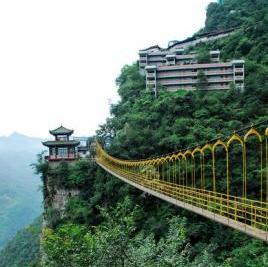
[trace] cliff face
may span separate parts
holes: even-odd
[[[43,178],[44,194],[44,210],[43,217],[41,238],[40,249],[40,265],[45,267],[47,262],[47,255],[44,250],[42,246],[42,241],[46,227],[53,227],[57,225],[59,221],[61,221],[65,219],[67,215],[66,210],[67,204],[70,199],[71,198],[79,195],[80,191],[78,188],[71,188],[64,186],[63,181],[68,181],[69,177],[69,173],[67,170],[74,165],[74,162],[66,162],[62,163],[54,162],[48,162],[48,173],[47,171]]]
[[[79,195],[80,191],[78,188],[72,187],[72,188],[64,186],[64,183],[61,181],[68,181],[68,176],[69,174],[67,170],[73,165],[73,162],[69,162],[61,163],[53,162],[49,162],[48,166],[51,171],[44,177],[44,192],[46,192],[44,196],[44,226],[53,226],[56,222],[56,221],[64,219],[66,216],[66,206],[70,198]]]
[[[64,218],[66,214],[65,215],[66,205],[67,203],[70,198],[71,197],[76,196],[79,194],[79,190],[77,189],[55,189],[54,193],[51,197],[51,207],[54,209],[58,210],[60,215],[60,218]]]

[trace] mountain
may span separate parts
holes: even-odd
[[[35,260],[39,257],[39,251],[40,245],[39,247],[41,228],[42,223],[42,219],[43,218],[39,217],[30,225],[23,229],[17,232],[17,233],[7,244],[4,249],[0,251],[0,267],[22,267],[29,266],[31,263],[33,265]]]
[[[31,164],[36,161],[36,155],[42,151],[41,139],[29,137],[18,133],[14,133],[7,137],[0,137],[0,220],[0,247],[4,246],[7,241],[20,229],[32,222],[41,212],[42,208],[42,195],[39,189],[41,185],[40,180],[37,175],[34,174]]]
[[[88,167],[78,163],[70,169],[65,164],[59,167],[50,178],[50,186],[58,186],[67,190],[75,185],[81,190],[81,194],[70,199],[67,205],[65,220],[50,208],[45,211],[49,220],[49,228],[44,230],[42,242],[48,266],[129,266],[166,266],[189,267],[203,266],[216,267],[267,267],[268,245],[264,242],[247,236],[237,231],[173,206],[126,185],[88,162]],[[241,129],[253,123],[259,124],[258,130],[264,134],[268,119],[267,109],[268,99],[268,71],[267,67],[268,51],[268,4],[267,0],[224,0],[223,4],[211,3],[208,8],[205,32],[236,27],[236,31],[228,37],[207,43],[201,43],[191,49],[210,51],[220,49],[222,60],[245,58],[245,90],[241,91],[235,88],[225,91],[182,91],[168,92],[162,88],[156,98],[145,86],[145,78],[139,75],[138,64],[124,66],[117,80],[118,90],[121,101],[111,107],[111,116],[97,132],[98,137],[112,156],[127,159],[140,159],[168,153],[183,148],[204,144],[218,136],[230,136],[234,130]],[[241,157],[241,147],[236,146],[230,154],[231,173],[230,188],[236,190],[243,187],[241,176],[241,167],[238,161]],[[248,164],[247,175],[247,188],[254,190],[257,179],[256,164],[256,151],[247,148],[247,160]],[[217,167],[217,185],[225,193],[226,161],[221,161]],[[165,172],[173,176],[174,170],[167,165],[161,167],[161,174]],[[41,163],[39,169],[48,172]]]
[[[0,150],[17,151],[33,151],[31,150],[40,151],[41,148],[42,150],[41,141],[43,141],[39,138],[29,137],[25,135],[15,132],[13,133],[7,137],[3,136],[4,137],[0,137]]]
[[[47,266],[129,266],[167,266],[190,267],[202,266],[217,267],[267,267],[268,245],[225,226],[175,207],[131,187],[105,172],[89,161],[79,161],[70,167],[64,163],[51,174],[50,186],[58,186],[66,191],[76,186],[82,193],[78,196],[71,197],[66,206],[66,217],[62,219],[56,209],[46,209],[48,227],[43,232],[43,251],[46,255]],[[243,58],[246,62],[245,92],[234,89],[225,92],[187,91],[168,92],[161,90],[157,98],[146,90],[144,77],[140,76],[137,64],[124,67],[117,81],[121,101],[111,107],[112,116],[99,128],[97,135],[111,155],[127,159],[139,159],[171,152],[179,148],[207,142],[219,134],[228,135],[235,129],[240,129],[254,122],[268,121],[267,109],[268,99],[268,72],[267,65],[268,53],[267,0],[225,0],[223,5],[213,3],[208,6],[205,32],[236,27],[237,31],[229,37],[206,44],[200,44],[194,48],[220,49],[223,60],[234,58]],[[241,187],[241,178],[238,166],[234,166],[232,182]],[[17,246],[8,246],[5,255],[16,255],[13,251],[17,251]],[[225,177],[225,167],[223,161],[220,165],[218,177]],[[46,174],[46,166],[42,163],[39,169]],[[259,128],[264,133],[267,123]],[[252,171],[247,173],[249,177],[255,177]],[[233,158],[240,158],[235,153]],[[8,262],[4,267],[10,267]]]

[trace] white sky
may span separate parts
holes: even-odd
[[[96,1],[84,0],[73,1],[67,0],[0,0],[0,135],[7,135],[15,131],[31,136],[47,137],[49,129],[55,128],[62,124],[67,127],[75,129],[75,135],[86,135],[93,134],[100,124],[104,123],[106,118],[109,114],[109,99],[116,101],[117,97],[115,80],[124,64],[130,64],[138,59],[138,50],[156,44],[166,47],[169,40],[180,40],[190,36],[204,25],[206,6],[213,0],[167,0],[163,1],[149,0],[100,0]]]

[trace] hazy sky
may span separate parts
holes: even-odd
[[[130,64],[138,59],[138,50],[156,44],[166,47],[169,40],[179,40],[190,36],[204,25],[206,7],[211,0],[167,0],[163,1],[149,0],[100,0],[96,1],[44,0],[0,0],[0,135],[7,135],[15,131],[31,136],[48,137],[48,129],[52,129],[62,124],[67,127],[75,129],[75,135],[88,135],[93,133],[109,114],[109,102],[117,100],[115,80],[124,64]]]

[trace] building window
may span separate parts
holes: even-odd
[[[67,157],[68,155],[68,148],[58,148],[58,156],[63,157]]]
[[[67,136],[65,135],[58,135],[57,138],[58,141],[67,141]]]
[[[80,140],[80,145],[78,146],[82,146],[86,147],[87,145],[87,140]]]
[[[57,148],[53,147],[51,149],[51,155],[56,155],[56,149]]]

